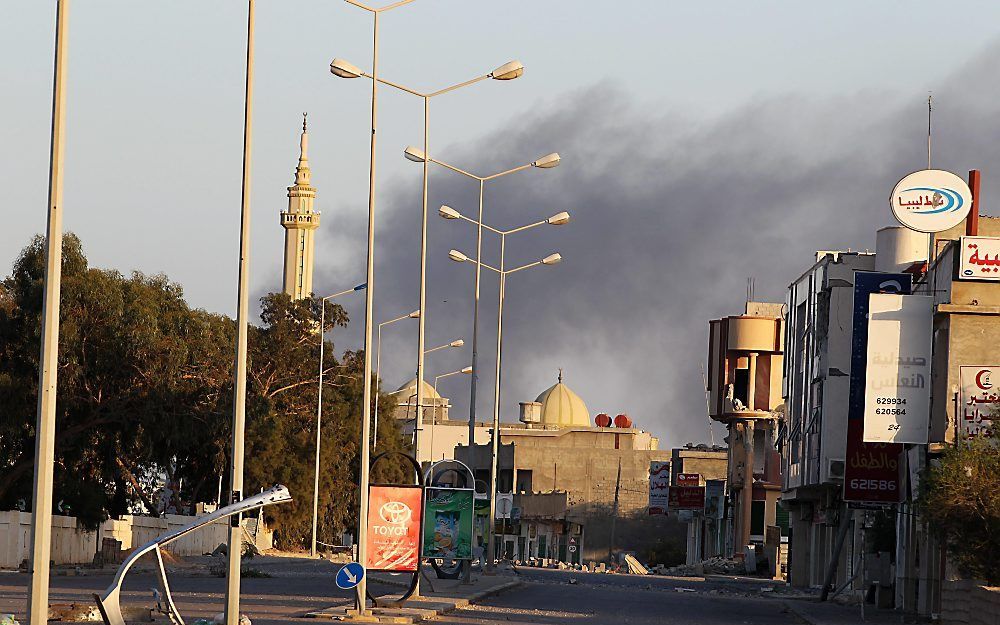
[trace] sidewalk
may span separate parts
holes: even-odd
[[[862,623],[870,623],[878,625],[897,624],[904,622],[898,613],[888,610],[876,610],[873,605],[865,605],[865,621],[861,617],[861,607],[857,605],[843,605],[831,602],[820,602],[815,599],[786,599],[782,602],[791,612],[810,625],[856,625]]]
[[[369,609],[370,616],[359,616],[356,610],[341,606],[337,606],[306,614],[307,617],[329,619],[354,622],[385,623],[408,625],[447,613],[521,585],[521,581],[514,576],[501,574],[490,576],[473,574],[472,583],[467,585],[462,584],[460,580],[444,580],[432,578],[429,584],[426,578],[421,578],[421,597],[411,598],[401,605],[392,605],[401,593],[381,595],[376,598],[381,607]]]

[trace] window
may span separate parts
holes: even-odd
[[[517,474],[517,479],[516,492],[523,493],[528,493],[532,492],[532,470],[519,470]]]

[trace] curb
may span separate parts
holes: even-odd
[[[522,580],[514,580],[473,594],[464,598],[421,598],[424,602],[438,605],[434,607],[390,607],[373,609],[374,614],[362,616],[352,609],[346,609],[343,614],[334,614],[326,610],[308,613],[304,616],[316,618],[327,618],[340,621],[360,623],[380,623],[398,625],[411,625],[428,619],[447,614],[506,591],[523,585]]]

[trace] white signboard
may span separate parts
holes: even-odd
[[[890,197],[891,208],[894,215],[901,224],[913,230],[927,233],[940,232],[956,226],[964,220],[972,205],[972,193],[965,181],[953,173],[941,170],[929,169],[911,173],[898,182],[894,188]]]
[[[1000,281],[1000,238],[994,237],[975,237],[967,236],[961,238],[959,250],[960,260],[959,279],[967,279]]]
[[[961,394],[960,398],[959,431],[961,438],[970,438],[989,433],[993,428],[993,416],[1000,408],[1000,389],[995,385],[1000,384],[1000,366],[960,366]],[[993,379],[997,380],[994,384]]]
[[[501,493],[496,494],[495,513],[495,519],[511,519],[511,514],[513,510],[513,494]]]
[[[649,489],[649,515],[666,515],[668,511],[669,491],[671,475],[669,462],[665,462],[651,461],[650,466]]]
[[[870,442],[927,444],[928,436],[932,315],[932,298],[912,295],[881,294],[875,293],[870,295],[863,441]]]

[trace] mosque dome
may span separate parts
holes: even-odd
[[[587,406],[580,397],[562,382],[562,374],[561,369],[557,383],[540,394],[535,401],[542,404],[540,420],[540,424],[561,427],[591,427],[590,415]]]
[[[416,378],[412,378],[401,386],[391,394],[401,398],[399,403],[407,403],[408,398],[416,394]],[[441,399],[441,396],[435,391],[433,386],[425,381],[423,381],[423,395],[424,401]]]

